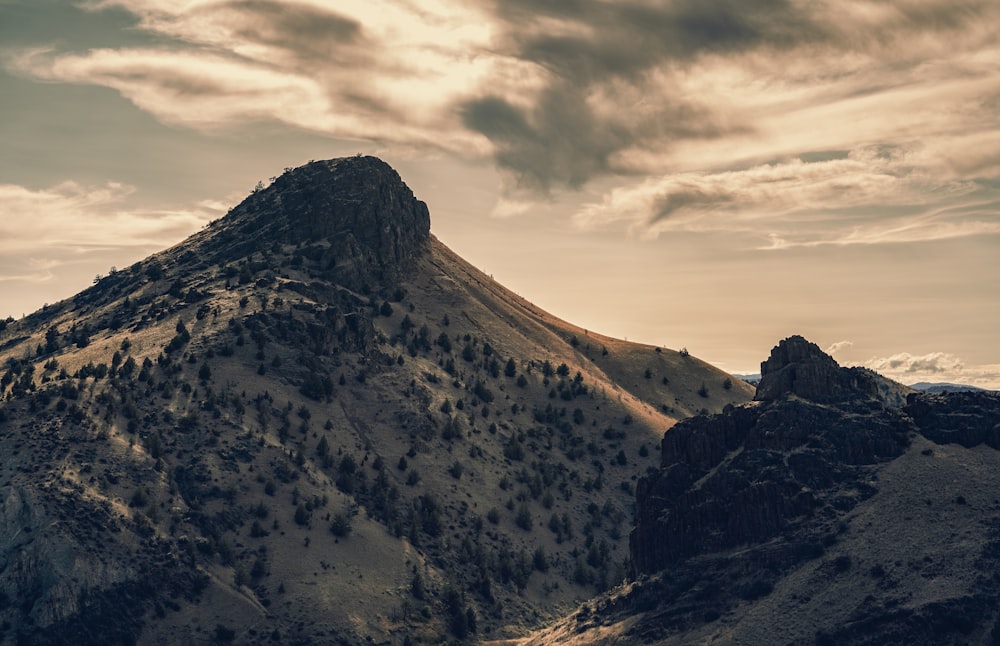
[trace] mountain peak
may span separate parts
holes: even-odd
[[[200,251],[218,260],[231,261],[286,243],[311,248],[310,260],[327,268],[331,279],[346,285],[357,287],[375,282],[395,281],[424,249],[429,238],[430,218],[426,204],[416,198],[394,169],[378,157],[358,156],[310,162],[297,168],[288,169],[267,187],[260,186],[212,227],[212,234],[202,242]]]
[[[843,368],[830,356],[824,352],[815,344],[798,335],[793,335],[781,341],[772,350],[768,359],[761,364],[761,378],[755,399],[759,401],[779,400],[791,395],[814,401],[842,399],[846,397],[879,397],[879,388],[874,374],[859,368]]]

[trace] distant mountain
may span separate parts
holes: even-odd
[[[916,393],[861,368],[844,368],[800,336],[781,341],[764,364],[755,402],[714,415],[696,417],[678,423],[663,436],[660,466],[637,485],[637,524],[631,535],[631,577],[623,585],[582,605],[575,613],[522,641],[519,645],[700,644],[994,644],[1000,637],[1000,511],[995,494],[1000,488],[1000,395],[973,392],[938,394]]]
[[[974,386],[962,384],[956,384],[944,382],[920,382],[909,385],[909,387],[917,391],[936,394],[952,392],[996,392]]]
[[[686,353],[612,339],[561,321],[506,289],[461,259],[430,234],[430,214],[391,167],[373,157],[311,162],[285,173],[183,243],[105,277],[76,296],[1,327],[0,336],[0,632],[13,643],[52,644],[201,643],[403,643],[511,637],[564,613],[627,575],[635,486],[641,476],[657,468],[660,436],[678,420],[748,402],[754,389]]]

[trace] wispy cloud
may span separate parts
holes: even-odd
[[[0,212],[5,213],[0,225],[0,252],[28,259],[35,271],[5,275],[7,279],[40,280],[66,256],[91,250],[121,247],[163,247],[195,231],[219,213],[207,208],[196,210],[156,211],[129,209],[122,204],[135,191],[132,187],[111,183],[101,186],[84,186],[71,181],[47,189],[35,190],[18,185],[0,184]]]
[[[890,115],[868,111],[873,107],[866,97],[898,96],[933,86],[945,78],[955,85],[929,107],[956,104],[955,92],[983,92],[982,79],[998,78],[980,52],[997,44],[996,32],[986,24],[1000,17],[1000,9],[990,1],[897,0],[893,2],[803,3],[780,0],[722,0],[661,3],[500,0],[497,4],[499,48],[520,60],[530,62],[545,70],[544,87],[526,104],[496,97],[471,99],[466,123],[494,141],[498,164],[535,185],[575,185],[591,177],[637,170],[656,172],[677,166],[682,148],[721,142],[733,160],[732,136],[745,133],[751,154],[796,143],[782,130],[790,116],[810,118],[798,150],[816,149],[817,141],[833,137],[842,149],[855,147],[854,133],[870,134],[869,126],[881,135],[893,118],[905,128],[918,124],[940,127],[957,125],[957,115],[929,110],[927,105],[910,103],[908,111]],[[560,122],[570,110],[575,124],[590,126],[578,140],[570,140]],[[473,118],[486,109],[507,127],[496,128],[497,120]],[[860,113],[849,125],[841,119],[851,109]],[[525,164],[543,150],[546,163]]]
[[[99,84],[110,87],[165,122],[202,129],[228,128],[251,121],[271,120],[332,136],[479,155],[487,152],[487,141],[462,127],[454,116],[454,105],[488,78],[496,88],[526,77],[517,61],[489,53],[490,23],[482,11],[465,3],[443,1],[403,3],[378,0],[363,3],[285,2],[274,0],[168,3],[155,0],[100,0],[83,5],[94,12],[117,6],[138,16],[139,27],[169,44],[116,50],[98,49],[77,53],[39,50],[8,55],[8,68],[43,79]]]
[[[895,374],[934,374],[960,372],[965,366],[963,361],[954,355],[943,352],[936,352],[918,356],[917,357],[905,352],[882,358],[873,358],[865,362],[865,366],[877,371]]]
[[[755,166],[747,169],[712,173],[680,173],[612,190],[599,201],[585,205],[575,216],[577,224],[587,229],[621,221],[642,234],[655,236],[667,231],[742,232],[769,235],[765,249],[781,249],[798,246],[869,244],[927,241],[972,235],[1000,233],[1000,220],[996,216],[1000,193],[971,180],[939,178],[921,166],[923,155],[904,146],[868,146],[848,151],[828,151],[819,156],[833,158],[810,162],[798,159]]]

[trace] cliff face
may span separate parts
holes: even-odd
[[[763,364],[755,405],[737,408],[721,415],[697,417],[678,424],[663,437],[660,471],[639,481],[636,526],[631,537],[632,563],[637,573],[655,573],[676,563],[679,559],[764,541],[794,527],[808,523],[832,508],[843,511],[871,493],[868,487],[857,487],[868,466],[896,458],[905,450],[912,424],[900,411],[885,407],[880,399],[875,375],[840,367],[816,346],[798,336],[782,341]],[[815,539],[811,529],[792,550],[808,553]]]

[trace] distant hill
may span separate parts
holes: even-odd
[[[679,420],[750,401],[753,388],[687,353],[609,338],[560,320],[514,294],[463,260],[430,234],[430,214],[391,167],[373,157],[317,161],[288,171],[181,244],[107,276],[77,295],[0,328],[0,630],[11,643],[58,644],[198,643],[401,643],[517,636],[622,580],[627,573],[636,483],[659,465],[659,438]]]
[[[952,392],[996,392],[974,386],[962,384],[956,384],[944,382],[920,382],[909,385],[909,387],[917,391],[936,394]]]
[[[1000,396],[981,392],[917,393],[860,368],[843,368],[802,337],[790,337],[777,345],[764,365],[755,401],[715,415],[695,417],[678,423],[663,436],[660,467],[637,485],[637,524],[631,535],[631,576],[623,585],[580,606],[574,614],[510,645],[713,644],[995,644],[1000,636],[1000,513],[996,493],[1000,487]]]

